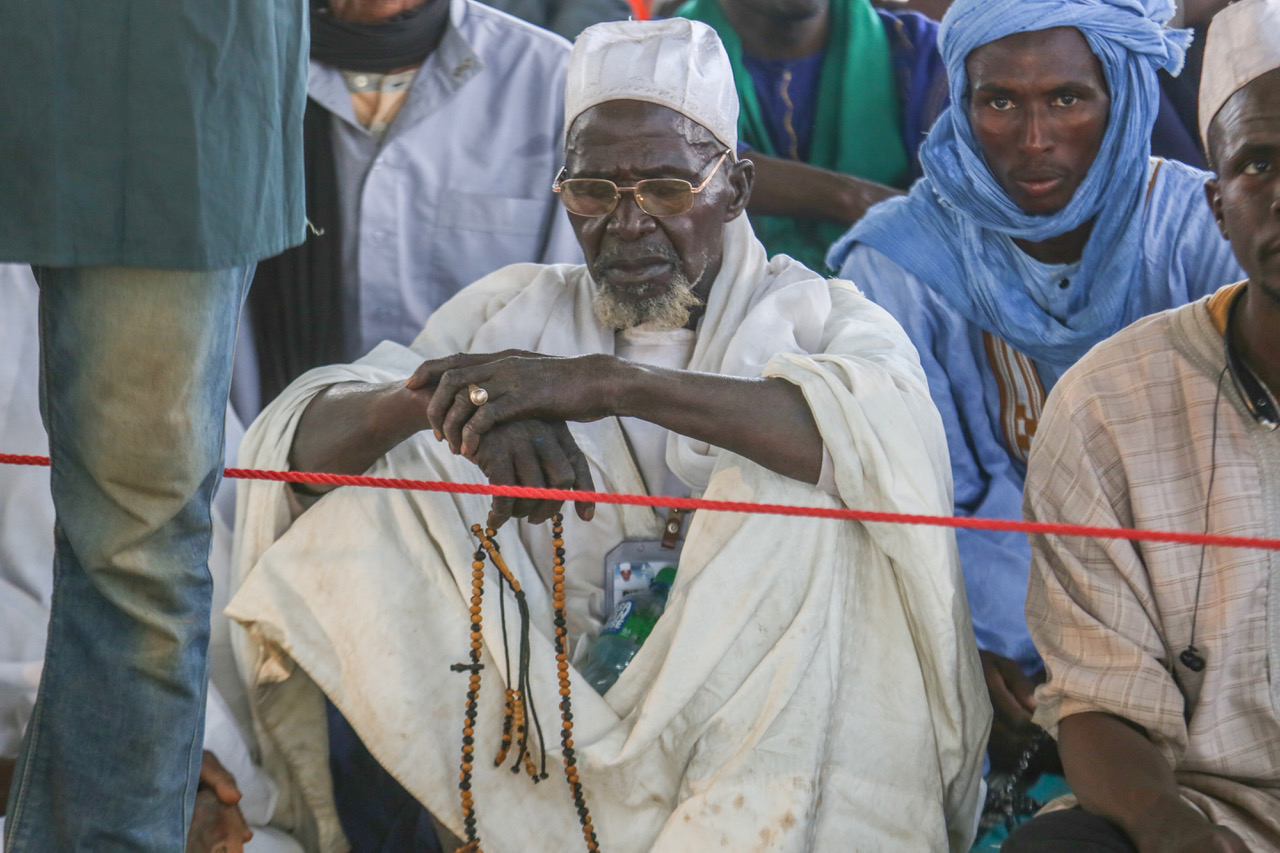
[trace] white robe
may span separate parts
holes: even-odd
[[[575,751],[603,850],[968,850],[977,821],[982,755],[990,717],[951,534],[943,529],[699,512],[692,523],[666,613],[616,685],[602,699],[572,672]],[[466,679],[448,667],[466,658],[472,522],[484,520],[488,500],[475,496],[344,488],[333,491],[293,523],[283,484],[255,483],[241,493],[234,563],[241,585],[227,612],[248,630],[233,639],[250,688],[266,764],[283,788],[277,819],[318,851],[345,850],[331,795],[321,691],[333,701],[378,760],[447,827],[463,837],[457,778]],[[943,514],[951,508],[946,443],[914,351],[896,323],[845,281],[825,281],[784,255],[769,261],[743,216],[729,225],[723,260],[689,369],[743,376],[779,376],[801,387],[834,462],[840,501],[728,452],[672,434],[667,464],[691,488],[712,498]],[[385,343],[355,365],[321,368],[302,377],[253,424],[242,447],[241,465],[283,469],[301,411],[320,390],[342,380],[402,381],[424,357],[516,347],[557,355],[613,351],[614,335],[592,316],[590,280],[584,267],[515,265],[476,282],[435,314],[411,350]],[[504,555],[528,593],[532,618],[532,689],[548,739],[550,780],[537,785],[488,761],[499,743],[504,682],[496,582],[488,576],[474,790],[479,834],[489,852],[575,850],[583,841],[558,757],[558,703],[551,635],[549,530],[512,524],[498,534]],[[590,524],[565,513],[570,635],[590,638],[599,628],[603,553],[623,539],[657,536],[661,523],[647,508],[599,505]],[[644,491],[616,419],[571,425],[601,491]],[[480,482],[481,473],[426,432],[403,443],[369,469],[375,475]],[[515,606],[508,600],[508,630],[516,630]]]
[[[53,582],[54,512],[47,467],[0,466],[0,757],[15,757],[35,702],[43,661]],[[290,853],[299,849],[295,841],[264,827],[274,810],[277,793],[273,782],[252,760],[248,706],[232,660],[227,620],[219,614],[226,601],[231,535],[225,520],[234,516],[234,488],[226,482],[215,500],[213,516],[214,531],[210,567],[214,582],[214,607],[210,641],[211,682],[208,695],[204,744],[236,778],[243,796],[241,809],[256,836],[245,848],[250,853]],[[0,264],[0,413],[0,452],[47,456],[49,443],[39,413],[38,287],[28,265]],[[238,422],[228,413],[227,452],[232,455],[242,433]]]

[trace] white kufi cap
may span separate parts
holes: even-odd
[[[599,103],[615,100],[634,100],[654,103],[681,113],[709,130],[718,140],[736,152],[739,105],[730,62],[717,33],[705,23],[680,18],[655,21],[626,21],[602,23],[586,28],[575,41],[568,68],[565,103],[565,133],[580,114]]]
[[[1240,0],[1219,12],[1213,19],[1207,35],[1199,97],[1199,121],[1201,138],[1207,149],[1209,128],[1213,120],[1232,95],[1253,80],[1280,67],[1280,0]]]

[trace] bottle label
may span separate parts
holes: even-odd
[[[610,634],[617,634],[621,632],[623,626],[633,610],[635,605],[634,600],[626,599],[619,603],[601,630],[601,635]]]

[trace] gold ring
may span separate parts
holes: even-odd
[[[472,383],[469,387],[469,400],[477,407],[485,404],[489,397],[488,392],[484,389]]]

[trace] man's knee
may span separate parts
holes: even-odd
[[[1043,814],[1024,824],[1014,831],[1001,847],[1001,853],[1137,853],[1136,848],[1120,828],[1106,819],[1077,808]]]

